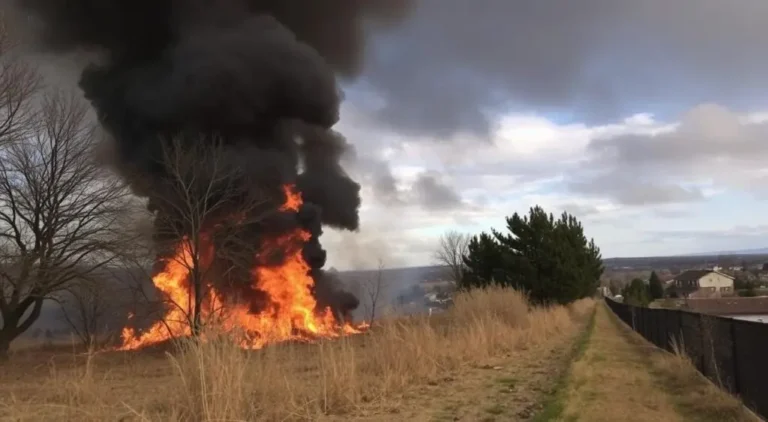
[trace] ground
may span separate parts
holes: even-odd
[[[721,391],[699,374],[685,358],[667,353],[655,347],[633,332],[612,314],[606,306],[598,305],[596,315],[595,324],[584,351],[573,364],[567,376],[567,385],[558,404],[558,410],[551,420],[600,422],[605,421],[710,421],[714,422],[758,420],[743,408],[738,400]]]
[[[441,379],[409,390],[389,406],[390,414],[365,415],[365,409],[360,409],[355,419],[374,421],[393,421],[397,420],[420,421],[502,421],[529,420],[542,410],[543,404],[554,391],[557,381],[567,369],[573,353],[573,346],[578,336],[585,332],[586,319],[582,318],[579,324],[532,347],[524,347],[505,356],[494,358],[482,364],[476,364],[462,369]],[[340,422],[350,418],[339,418]]]
[[[107,352],[92,354],[61,350],[19,352],[0,372],[0,421],[273,421],[490,421],[712,421],[758,421],[738,400],[726,394],[702,377],[686,359],[655,348],[623,324],[602,304],[586,301],[566,307],[530,308],[520,295],[499,292],[459,301],[455,307],[440,316],[398,319],[382,323],[369,334],[311,345],[281,345],[250,353],[231,347],[231,342],[190,343],[168,354],[161,350],[125,353]]]
[[[529,305],[521,294],[511,291],[487,291],[456,298],[454,307],[440,315],[397,318],[377,323],[367,334],[310,345],[288,344],[246,353],[228,341],[190,342],[169,353],[161,351],[83,353],[77,350],[30,350],[16,354],[0,371],[0,421],[253,421],[257,420],[304,421],[508,421],[533,419],[541,412],[565,373],[595,306],[591,299],[564,307],[536,308]]]

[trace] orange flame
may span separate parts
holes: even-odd
[[[269,295],[269,304],[260,313],[251,313],[247,305],[242,303],[224,304],[214,286],[208,284],[203,302],[204,308],[201,312],[205,320],[219,318],[224,330],[245,333],[240,341],[243,348],[257,349],[271,343],[290,340],[311,341],[318,338],[331,338],[346,334],[359,333],[367,327],[364,323],[358,326],[349,324],[339,325],[330,308],[318,310],[316,301],[311,292],[315,280],[309,275],[310,266],[305,261],[300,248],[293,248],[278,267],[257,267],[252,270],[255,288]],[[189,283],[192,256],[186,238],[177,247],[175,255],[167,261],[164,270],[153,277],[153,283],[172,305],[161,320],[139,334],[131,327],[123,328],[121,350],[132,350],[159,343],[169,339],[192,335],[190,317],[194,304]],[[303,243],[310,239],[311,233],[298,229],[264,246],[265,251],[287,244]],[[303,203],[300,193],[295,192],[294,186],[284,186],[286,200],[279,210],[297,212]]]

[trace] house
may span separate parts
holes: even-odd
[[[715,270],[688,270],[676,276],[673,281],[674,289],[679,297],[693,298],[700,297],[716,297],[729,296],[734,294],[734,277]]]

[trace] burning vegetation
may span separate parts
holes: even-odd
[[[336,76],[354,77],[360,69],[367,25],[390,23],[406,15],[408,0],[328,0],[323,2],[254,0],[101,0],[16,0],[43,48],[52,52],[90,51],[99,58],[85,67],[79,83],[109,135],[110,164],[137,196],[145,198],[154,218],[154,242],[158,252],[153,282],[166,304],[163,316],[142,329],[125,327],[121,349],[135,349],[174,337],[202,334],[204,325],[214,322],[240,335],[243,347],[258,348],[272,341],[329,337],[360,331],[348,319],[359,301],[323,269],[327,256],[319,241],[323,226],[355,231],[359,226],[360,186],[344,170],[339,161],[350,147],[346,139],[332,128],[338,122],[341,95]]]
[[[278,265],[271,266],[267,263],[254,267],[251,288],[266,295],[269,303],[254,310],[253,304],[240,302],[226,303],[225,295],[209,280],[205,280],[207,293],[201,301],[201,320],[216,320],[226,330],[239,337],[243,347],[257,349],[268,343],[290,340],[306,340],[318,337],[333,337],[342,334],[359,333],[366,325],[353,326],[348,322],[339,323],[330,307],[320,308],[312,292],[315,280],[309,276],[311,269],[301,254],[303,244],[311,238],[311,234],[301,229],[296,230],[262,246],[268,255],[272,249],[283,251],[284,257]],[[161,342],[170,338],[192,336],[194,325],[189,323],[189,314],[195,315],[194,307],[186,311],[180,305],[189,302],[194,293],[190,288],[190,271],[193,259],[186,242],[181,242],[172,257],[168,258],[162,270],[152,278],[155,285],[173,306],[166,313],[163,318],[141,333],[129,327],[123,329],[121,350],[130,350]],[[301,195],[295,192],[293,186],[285,186],[286,201],[279,209],[284,212],[298,212],[302,204]]]

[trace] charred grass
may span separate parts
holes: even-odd
[[[589,299],[566,307],[531,308],[523,295],[513,290],[490,289],[463,293],[454,299],[455,306],[441,314],[403,318],[383,318],[365,334],[311,344],[283,344],[256,351],[243,351],[225,336],[213,336],[208,342],[182,341],[172,352],[144,351],[131,353],[95,352],[26,352],[18,354],[0,369],[0,421],[180,421],[329,420],[353,419],[401,420],[397,414],[408,401],[408,392],[421,387],[438,386],[466,370],[477,369],[507,358],[507,366],[514,365],[508,358],[576,330],[587,317],[594,305]],[[502,376],[503,372],[487,375],[489,380],[500,377],[494,388],[512,389],[518,382],[512,375]],[[504,409],[495,403],[484,404],[487,417],[503,414]],[[431,394],[440,395],[440,389],[433,389]]]

